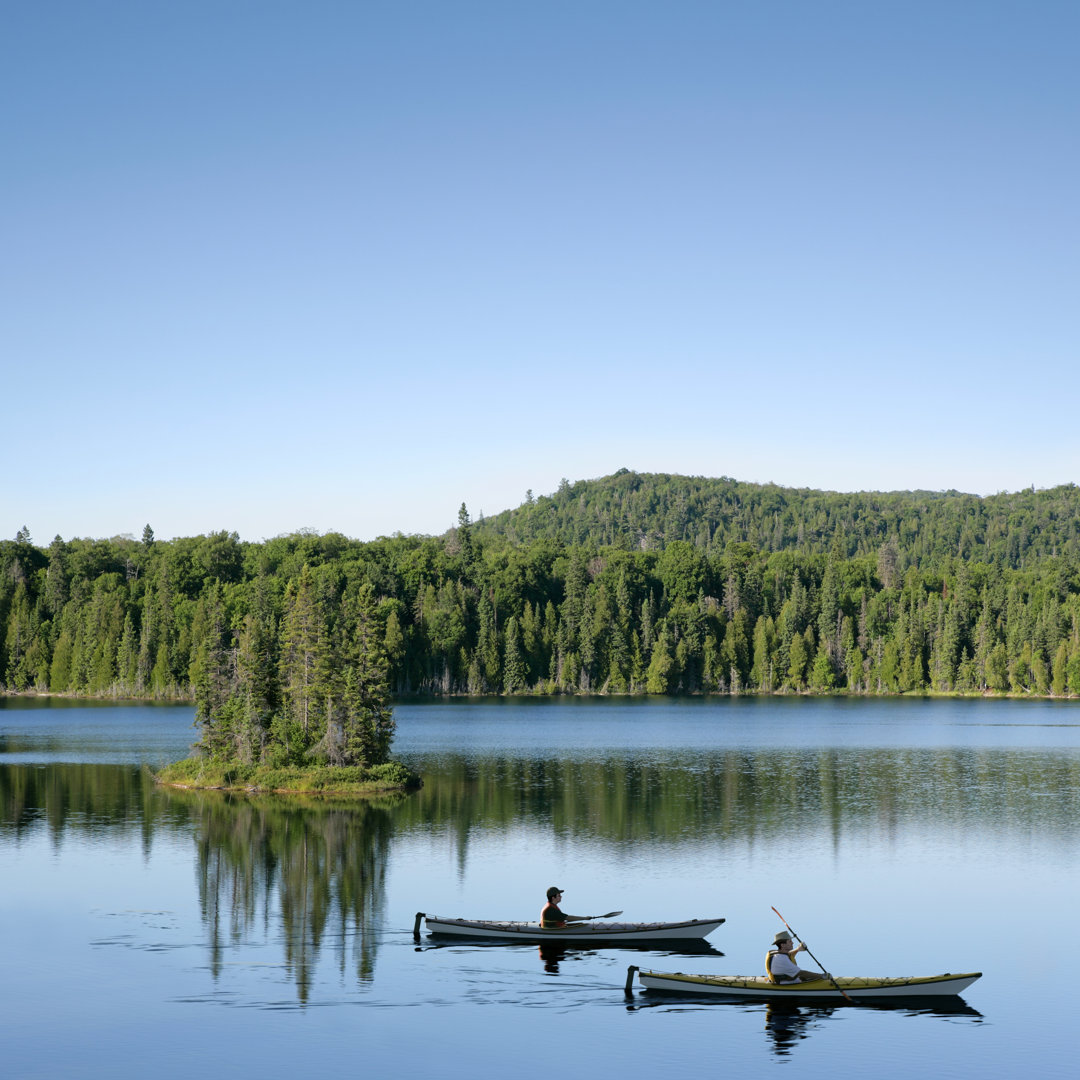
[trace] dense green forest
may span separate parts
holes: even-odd
[[[141,538],[73,539],[38,547],[25,529],[0,545],[0,686],[9,691],[193,698],[201,714],[227,718],[216,734],[255,753],[269,731],[339,762],[381,759],[393,730],[380,684],[399,694],[902,692],[1006,692],[1058,696],[1080,694],[1080,490],[1074,485],[980,498],[955,492],[833,493],[623,470],[611,477],[569,484],[502,514],[473,522],[462,505],[457,526],[439,537],[397,535],[363,543],[338,534],[301,533],[252,544],[228,532],[159,542],[148,525]]]

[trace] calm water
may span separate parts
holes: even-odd
[[[419,794],[361,805],[243,798],[158,790],[145,768],[184,755],[192,737],[190,708],[0,700],[0,916],[4,950],[2,1075],[6,1077],[293,1076],[373,1069],[406,1077],[508,1075],[530,1077],[794,1070],[801,1076],[1073,1076],[1073,915],[1080,892],[1080,703],[903,701],[631,701],[411,704],[399,705],[396,752],[426,776]],[[775,1008],[622,992],[628,964],[687,971],[755,973],[779,923],[769,906],[776,905],[832,972],[847,974],[986,973],[952,1008]],[[552,883],[565,887],[565,908],[580,914],[620,908],[633,920],[724,915],[728,920],[697,954],[610,949],[543,952],[534,946],[437,945],[411,936],[415,912],[534,919]]]

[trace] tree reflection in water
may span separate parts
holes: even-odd
[[[823,747],[636,754],[612,752],[603,757],[578,759],[450,755],[409,763],[425,775],[426,785],[394,815],[400,833],[438,830],[454,844],[462,873],[467,865],[469,844],[476,830],[532,822],[564,835],[599,837],[617,843],[712,841],[766,842],[791,833],[794,823],[831,835],[836,843],[860,829],[884,830],[889,836],[924,829],[929,821],[942,835],[978,828],[1026,845],[1033,821],[1042,835],[1072,845],[1080,832],[1080,758],[1039,750],[987,748],[833,748]]]
[[[285,961],[302,1003],[308,1000],[313,974],[324,944],[332,942],[342,974],[351,962],[358,980],[369,983],[373,979],[379,927],[385,902],[385,877],[392,830],[391,808],[401,797],[344,803],[282,796],[242,797],[219,792],[175,792],[172,797],[187,802],[195,827],[200,910],[209,934],[210,968],[216,979],[220,973],[228,945],[243,942],[259,922],[268,928],[279,917]]]

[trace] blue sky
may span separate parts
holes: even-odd
[[[139,533],[148,521],[161,538],[228,528],[253,541],[306,527],[358,537],[445,530],[464,500],[475,517],[621,467],[832,489],[955,488],[982,494],[1080,481],[1080,302],[1080,3],[1037,0],[541,2],[42,0],[0,3],[0,296],[0,422],[6,453],[0,484],[0,537],[27,525],[34,539]]]

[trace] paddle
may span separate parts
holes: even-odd
[[[590,920],[611,918],[623,914],[621,910],[598,915],[579,917],[577,917],[577,921],[583,921]]]
[[[772,910],[776,913],[795,940],[799,942],[812,960],[819,965],[824,973],[825,967],[813,954],[802,940],[773,905]],[[828,978],[845,999],[854,1005],[853,1000],[839,985],[835,979],[831,974],[825,973],[824,977]]]

